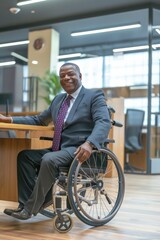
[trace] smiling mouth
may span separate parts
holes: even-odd
[[[72,86],[74,84],[69,82],[64,85],[66,86]]]

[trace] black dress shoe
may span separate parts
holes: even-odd
[[[31,214],[27,211],[24,209],[22,211],[18,212],[14,212],[10,215],[13,217],[21,220],[26,220],[30,218],[31,218],[32,214]]]
[[[6,209],[5,208],[4,213],[10,216],[13,214],[11,213],[17,213],[22,211],[23,209],[23,207],[19,207],[15,209]]]

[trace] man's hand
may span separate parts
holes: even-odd
[[[1,114],[0,115],[0,122],[7,123],[11,123],[12,122],[12,118],[11,117],[7,117]]]
[[[75,158],[81,163],[82,163],[87,160],[90,156],[92,152],[92,145],[88,142],[83,143],[82,145],[78,147],[74,154],[75,154]]]

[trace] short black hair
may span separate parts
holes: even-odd
[[[70,62],[67,62],[63,64],[60,68],[60,69],[65,66],[70,65],[72,65],[80,74],[80,69],[78,65],[74,63]]]

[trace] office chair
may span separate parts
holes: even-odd
[[[125,128],[125,153],[126,159],[124,168],[126,171],[130,171],[133,172],[136,170],[141,170],[142,172],[142,169],[139,169],[130,165],[129,162],[129,155],[130,153],[134,153],[142,149],[143,147],[141,141],[141,137],[143,124],[145,112],[143,110],[135,109],[127,109],[126,113]]]

